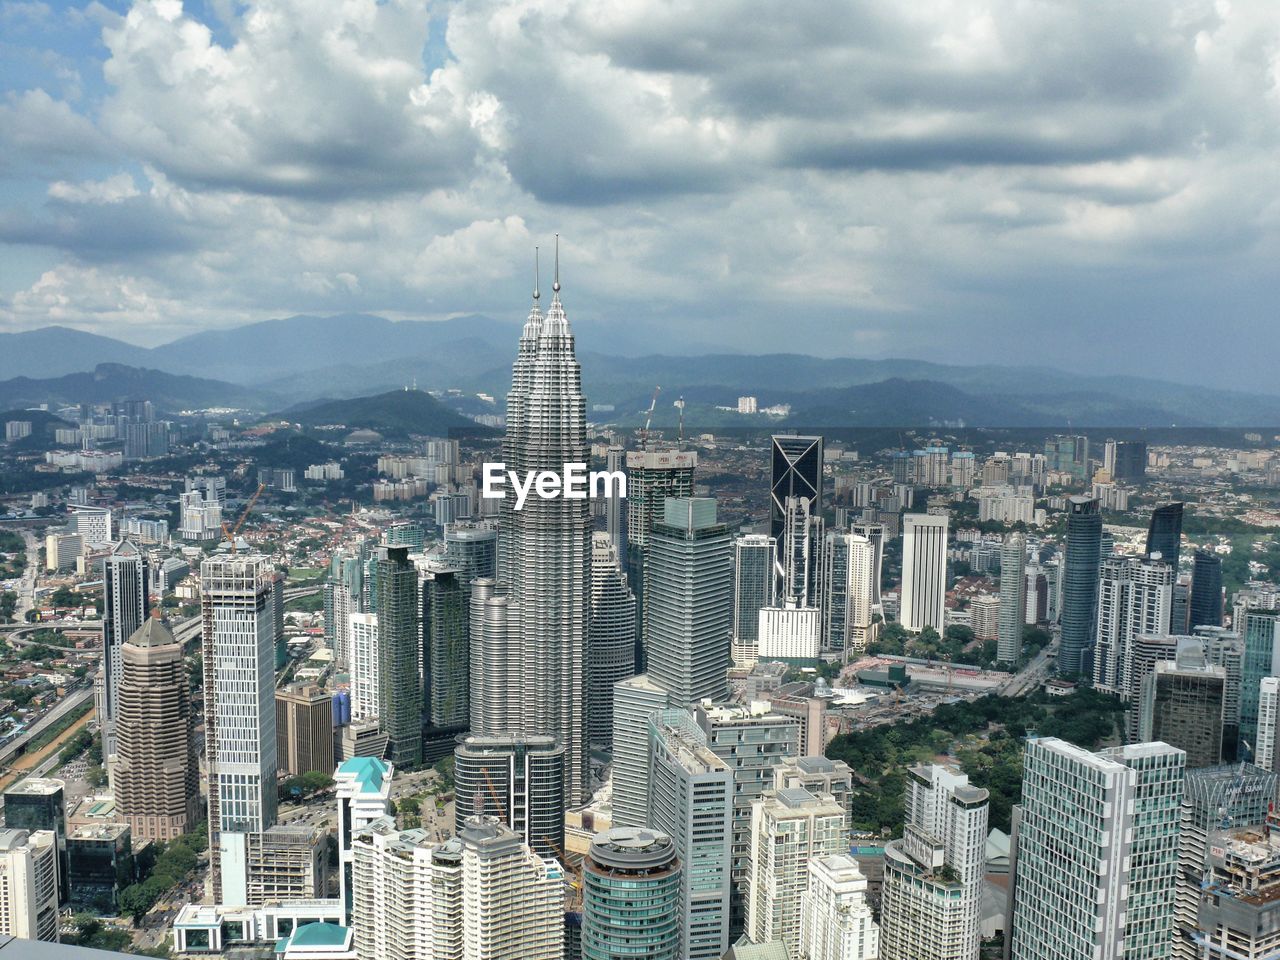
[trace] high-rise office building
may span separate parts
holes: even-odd
[[[591,616],[588,637],[588,730],[590,742],[608,750],[612,748],[613,732],[613,685],[635,674],[636,601],[629,587],[617,553],[608,533],[593,534],[591,564]]]
[[[1051,472],[1069,474],[1076,483],[1084,483],[1089,478],[1089,446],[1087,437],[1080,435],[1059,435],[1045,439],[1044,454],[1046,470]]]
[[[628,581],[637,600],[637,643],[641,643],[646,614],[644,591],[648,543],[653,524],[662,520],[665,500],[669,498],[687,498],[693,496],[693,476],[697,463],[697,452],[679,450],[674,445],[649,442],[643,450],[628,451],[626,455],[627,490],[626,523],[626,560]],[[637,647],[637,669],[644,669],[646,665],[644,649]]]
[[[1233,625],[1244,645],[1244,658],[1241,684],[1239,738],[1250,743],[1256,742],[1259,713],[1259,690],[1263,677],[1280,675],[1280,610],[1238,606]]]
[[[470,712],[470,582],[448,557],[442,560],[430,558],[419,564],[420,619],[422,643],[422,716],[427,725],[429,740],[423,743],[424,761],[437,759],[452,750],[454,737],[468,727]]]
[[[518,511],[511,495],[501,501],[498,583],[506,592],[506,658],[520,672],[520,694],[505,711],[505,733],[554,736],[566,747],[565,798],[569,806],[583,802],[589,788],[586,711],[587,637],[590,609],[590,508],[587,499],[530,497]],[[507,468],[523,476],[540,471],[562,472],[565,464],[588,462],[585,407],[573,335],[561,302],[557,268],[552,301],[544,318],[537,297],[521,336],[508,397],[503,455]],[[489,731],[496,724],[483,719],[476,732]],[[491,703],[487,697],[478,704],[482,713]],[[509,698],[514,683],[502,693]]]
[[[312,683],[295,683],[276,691],[275,698],[276,708],[277,754],[280,771],[294,776],[316,771],[328,774],[335,766],[334,747],[333,698],[331,693]]]
[[[615,554],[621,563],[627,556],[626,542],[625,499],[618,497],[609,497],[605,504],[605,531]],[[606,454],[606,470],[610,473],[625,473],[626,463],[626,452],[621,445],[609,445]]]
[[[54,942],[59,941],[58,882],[59,869],[57,839],[52,831],[30,831],[8,828],[0,831],[0,934],[27,940]]]
[[[737,666],[754,666],[758,652],[759,612],[761,608],[773,605],[775,594],[775,569],[777,544],[772,536],[747,533],[734,539],[734,600],[732,642],[732,659]]]
[[[1098,590],[1096,640],[1093,657],[1093,681],[1098,689],[1118,695],[1125,701],[1135,702],[1140,689],[1140,679],[1132,675],[1133,643],[1139,635],[1158,635],[1166,633],[1174,581],[1174,570],[1161,560],[1130,557],[1109,557],[1101,561]]]
[[[737,706],[701,704],[694,709],[695,720],[705,735],[708,747],[730,768],[734,776],[732,864],[733,884],[730,903],[730,937],[735,940],[746,928],[746,900],[751,868],[752,804],[774,785],[774,769],[788,757],[800,755],[800,724],[796,719],[772,712],[764,705]]]
[[[1186,767],[1190,769],[1212,766],[1222,763],[1224,703],[1227,673],[1223,667],[1206,665],[1201,645],[1193,643],[1187,648],[1179,648],[1177,660],[1158,662],[1143,682],[1139,707],[1138,742],[1161,741],[1186,752]]]
[[[484,958],[488,960],[563,960],[565,878],[559,866],[534,854],[511,830],[492,819],[474,819],[464,824],[457,837],[435,844],[425,830],[396,831],[392,818],[383,818],[358,831],[353,842],[353,901],[351,917],[356,955],[384,960],[436,960],[440,958]]]
[[[783,534],[779,540],[777,556],[778,578],[777,592],[782,599],[797,606],[819,608],[820,602],[824,521],[820,514],[815,512],[812,499],[802,496],[788,496],[784,505]]]
[[[1147,446],[1145,441],[1120,441],[1108,439],[1104,446],[1103,468],[1115,482],[1140,482],[1145,478],[1147,459]]]
[[[800,956],[813,960],[875,960],[880,956],[879,929],[867,900],[867,879],[862,873],[856,860],[844,853],[815,858],[810,861],[808,887],[802,896],[801,913]]]
[[[1076,496],[1068,499],[1067,538],[1065,557],[1061,571],[1060,640],[1058,654],[1058,668],[1061,673],[1074,675],[1090,672],[1094,638],[1097,622],[1098,579],[1101,548],[1102,520],[1097,500],[1088,497]]]
[[[833,531],[827,534],[822,552],[822,570],[820,594],[822,617],[822,645],[824,649],[836,651],[862,651],[872,637],[875,564],[875,547],[869,539],[857,534]]]
[[[1280,817],[1273,810],[1267,817],[1262,829],[1252,828],[1240,829],[1229,823],[1208,850],[1193,945],[1194,955],[1199,960],[1234,960],[1272,957],[1280,948]]]
[[[673,705],[669,691],[657,684],[645,673],[619,682],[614,686],[613,719],[614,724],[612,777],[613,787],[613,826],[643,826],[648,824],[650,796],[649,786],[650,762],[649,722],[651,717]]]
[[[679,956],[685,960],[720,960],[729,946],[734,776],[728,765],[707,746],[706,736],[687,710],[666,710],[650,718],[649,825],[671,836],[677,857],[684,866],[680,886],[680,933]]]
[[[62,779],[29,777],[4,790],[4,826],[12,830],[22,830],[32,833],[39,831],[51,831],[56,839],[58,866],[58,902],[64,904],[68,901],[66,854],[67,821],[66,816],[65,783]]]
[[[1205,628],[1198,630],[1195,638],[1203,644],[1206,664],[1220,666],[1225,670],[1223,752],[1224,760],[1237,760],[1245,652],[1243,642],[1236,633],[1222,628]]]
[[[408,558],[409,547],[379,546],[375,552],[375,588],[373,611],[377,618],[378,648],[379,720],[381,729],[389,736],[389,758],[399,768],[411,767],[422,760],[422,690],[419,664],[421,648],[418,573]]]
[[[729,665],[733,583],[732,540],[727,526],[717,521],[715,500],[710,498],[666,499],[662,519],[650,532],[646,571],[648,670],[650,680],[669,691],[673,703],[684,705],[706,698],[719,699],[727,693],[727,670]]]
[[[655,960],[676,960],[684,955],[679,950],[681,880],[683,869],[671,837],[657,830],[623,827],[596,834],[583,864],[582,960],[611,960],[631,956]]]
[[[1181,539],[1184,504],[1180,502],[1173,502],[1154,508],[1150,519],[1145,553],[1149,557],[1159,554],[1161,559],[1172,567],[1176,574],[1181,554]]]
[[[149,562],[145,553],[129,540],[123,540],[113,547],[110,554],[103,559],[103,693],[99,716],[102,732],[104,757],[109,758],[117,752],[115,731],[118,708],[119,683],[122,669],[122,646],[146,622],[149,612],[148,582]]]
[[[254,554],[228,554],[205,558],[201,566],[202,636],[205,738],[208,785],[210,872],[214,902],[235,906],[247,903],[247,833],[263,831],[276,821],[276,780],[277,764],[274,697],[275,627],[270,601],[274,572],[268,558]]]
[[[1018,662],[1022,649],[1022,635],[1026,617],[1026,539],[1024,534],[1016,532],[1006,535],[1001,551],[1001,563],[999,583],[999,596],[1000,600],[997,645],[997,658],[1001,663],[1012,664]]]
[[[864,537],[870,542],[872,551],[872,568],[869,574],[871,589],[870,601],[873,608],[881,606],[881,586],[884,546],[886,534],[885,524],[880,522],[861,520],[851,524],[851,531],[854,535]]]
[[[564,747],[551,737],[473,736],[458,739],[455,751],[455,825],[459,831],[470,817],[495,817],[516,833],[532,849],[545,858],[563,857],[564,843]]]
[[[1221,627],[1223,619],[1222,562],[1218,555],[1199,550],[1194,555],[1192,580],[1189,601],[1189,631],[1201,626]]]
[[[461,580],[468,585],[474,580],[480,578],[494,578],[496,574],[498,533],[496,529],[487,524],[468,521],[456,521],[447,525],[444,536],[445,558],[449,566],[456,569]]]
[[[1062,960],[1145,960],[1169,956],[1174,932],[1174,914],[1169,908],[1178,868],[1178,838],[1186,760],[1182,751],[1161,743],[1138,744],[1093,753],[1055,738],[1028,740],[1024,757],[1023,798],[1018,831],[1011,960],[1040,960],[1048,943]]]
[[[785,556],[789,549],[785,542],[787,501],[790,496],[806,500],[809,516],[820,516],[822,507],[823,453],[823,438],[819,436],[774,435],[771,446],[771,474],[770,491],[771,501],[770,534],[777,541],[780,556]]]
[[[348,616],[347,645],[350,668],[350,688],[351,716],[354,721],[376,720],[380,717],[381,691],[380,677],[381,657],[379,646],[378,617],[371,613],[353,613]]]
[[[746,909],[746,933],[753,943],[782,942],[792,956],[799,956],[801,928],[801,900],[808,888],[810,863],[819,858],[849,853],[848,825],[844,808],[830,795],[814,795],[800,787],[767,792],[752,804],[751,860]]]
[[[945,601],[947,586],[946,558],[947,554],[948,517],[944,515],[906,514],[903,518],[903,573],[899,620],[906,629],[917,632],[929,626],[941,634],[945,626]]]
[[[169,842],[193,828],[199,815],[199,788],[190,692],[182,647],[162,621],[152,616],[124,644],[121,651],[122,671],[118,688],[117,745],[113,790],[117,816],[130,826],[134,842],[153,841]],[[328,740],[332,752],[331,727]]]
[[[134,867],[131,832],[127,824],[116,822],[105,822],[80,826],[70,830],[67,841],[68,885],[72,907],[106,912],[118,909],[120,891],[133,881]]]
[[[885,960],[969,960],[977,955],[980,942],[981,899],[988,817],[988,791],[970,786],[968,778],[957,770],[939,765],[919,765],[908,770],[904,837],[886,845],[881,917],[881,957]]]

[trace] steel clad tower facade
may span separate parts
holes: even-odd
[[[502,500],[497,584],[494,593],[506,596],[506,668],[521,679],[522,693],[508,705],[504,732],[526,736],[555,736],[565,747],[565,801],[570,806],[580,804],[587,796],[588,772],[586,725],[586,654],[590,607],[591,520],[588,499],[544,499],[534,494],[516,511],[514,495]],[[507,406],[507,431],[503,446],[506,468],[524,478],[529,472],[549,471],[562,476],[566,464],[589,462],[584,401],[573,336],[561,302],[558,270],[552,300],[545,318],[538,307],[538,290],[519,344]],[[473,732],[499,733],[487,717],[473,718]],[[489,699],[478,699],[481,713]]]

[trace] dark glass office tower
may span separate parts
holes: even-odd
[[[1197,551],[1194,556],[1193,574],[1190,598],[1189,627],[1193,632],[1199,626],[1221,627],[1223,619],[1222,569],[1221,559],[1217,555],[1203,551]]]
[[[1153,509],[1150,521],[1145,553],[1149,556],[1159,552],[1162,560],[1173,568],[1176,576],[1180,554],[1180,545],[1184,504],[1180,502],[1172,502]]]
[[[379,651],[380,727],[390,737],[389,758],[399,768],[413,767],[420,762],[422,746],[422,701],[421,678],[418,667],[421,642],[418,621],[420,611],[418,573],[408,558],[409,547],[382,545],[375,552],[376,589],[374,607],[378,622]]]
[[[823,462],[823,438],[816,436],[772,436],[771,498],[771,520],[770,535],[774,537],[781,549],[784,542],[787,498],[794,496],[809,499],[809,515],[817,516],[821,514],[821,497]]]
[[[432,762],[452,752],[456,735],[466,730],[469,722],[470,646],[470,587],[463,574],[446,559],[431,561],[420,573],[421,627],[422,631],[423,751],[423,762]]]
[[[1063,574],[1058,661],[1059,672],[1066,674],[1090,673],[1091,655],[1095,632],[1102,524],[1098,501],[1090,497],[1076,496],[1069,499],[1065,561]]]

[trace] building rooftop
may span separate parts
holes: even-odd
[[[360,792],[381,793],[385,779],[389,776],[391,768],[387,762],[375,757],[352,757],[341,764],[336,771],[338,775],[352,777],[357,784]]]
[[[33,778],[23,780],[17,784],[8,788],[4,792],[5,796],[26,795],[46,796],[65,789],[65,781],[53,778]]]

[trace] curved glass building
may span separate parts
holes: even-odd
[[[679,953],[680,887],[681,868],[671,836],[650,829],[616,828],[596,835],[583,866],[583,899],[582,956],[585,960],[676,960]]]

